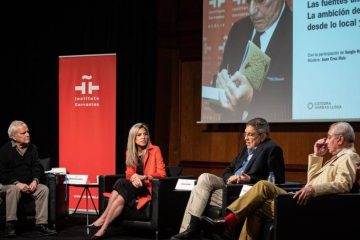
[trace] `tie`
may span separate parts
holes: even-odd
[[[261,50],[260,37],[262,34],[262,32],[256,31],[256,33],[253,39],[253,43],[256,44]]]

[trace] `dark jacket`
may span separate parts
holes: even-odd
[[[293,35],[292,13],[287,4],[278,22],[278,24],[269,42],[266,53],[271,59],[270,67],[266,78],[260,91],[254,90],[254,96],[249,108],[249,114],[248,119],[255,117],[261,116],[269,121],[273,121],[279,118],[290,121],[292,112],[291,110],[292,98],[292,49]],[[251,39],[254,27],[249,16],[234,23],[228,35],[227,41],[225,45],[222,62],[219,69],[228,69],[230,76],[239,70],[246,48],[248,41]],[[225,121],[238,121],[239,115],[229,115]],[[279,117],[279,112],[285,113]],[[214,86],[216,81],[212,82]],[[269,79],[273,79],[271,82]],[[273,80],[278,79],[277,81]]]
[[[0,148],[0,183],[5,185],[12,184],[17,181],[28,184],[32,182],[35,178],[40,179],[43,172],[43,169],[40,163],[37,148],[34,144],[29,144],[29,145],[23,157],[18,152],[15,147],[13,147],[10,141]]]
[[[275,182],[278,184],[285,182],[285,167],[283,153],[281,148],[275,143],[270,139],[266,139],[265,141],[259,144],[255,150],[253,155],[243,172],[251,176],[251,183],[255,183],[260,180],[266,180],[268,177],[270,171],[273,171],[275,176]],[[240,168],[244,160],[247,158],[248,154],[246,144],[237,157],[233,161],[225,170],[223,177],[224,182],[226,183],[227,179],[234,174],[236,170]]]

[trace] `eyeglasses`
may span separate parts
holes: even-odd
[[[244,132],[243,134],[244,138],[247,138],[254,139],[259,136],[259,133],[254,132],[252,133],[248,133]]]

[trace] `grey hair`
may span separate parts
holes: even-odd
[[[265,119],[261,118],[256,118],[249,120],[246,124],[246,126],[250,126],[254,127],[259,134],[265,133],[265,134],[268,138],[270,134],[270,128],[268,123]]]
[[[15,120],[13,121],[12,121],[8,129],[8,134],[9,138],[13,138],[12,137],[17,130],[18,127],[22,125],[26,125],[26,123],[20,120]]]
[[[330,129],[333,129],[335,135],[342,135],[347,143],[353,144],[355,141],[355,134],[352,126],[347,122],[336,122],[338,123],[333,123],[330,127]]]

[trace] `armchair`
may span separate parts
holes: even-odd
[[[357,222],[354,217],[360,216],[360,194],[358,191],[350,193],[327,195],[311,198],[305,206],[298,205],[294,199],[291,193],[278,195],[275,199],[275,205],[274,220],[263,223],[264,225],[261,239],[265,240],[298,240],[307,239],[311,240],[320,239],[358,239],[360,232]],[[224,206],[221,212],[224,214],[226,206],[234,200],[240,192],[242,185],[227,185],[224,191]],[[289,183],[277,185],[289,192],[294,192],[300,189],[304,185],[295,183]]]
[[[121,215],[121,226],[126,228],[131,227],[150,229],[155,231],[156,237],[158,240],[159,232],[165,230],[170,230],[179,229],[183,215],[190,193],[190,191],[175,191],[175,186],[179,177],[177,176],[172,176],[159,179],[154,179],[152,182],[152,200],[146,205],[145,214],[140,216],[135,216],[128,213],[125,208],[123,213]],[[117,179],[126,176],[119,174],[121,175],[103,175],[99,176],[99,210],[101,215],[103,213],[107,204],[107,199],[104,195],[104,193],[112,191],[112,187]],[[169,173],[173,172],[180,176],[181,168],[177,167],[173,168],[168,166],[167,172]],[[191,178],[189,177],[181,177],[184,178]]]
[[[275,207],[274,230],[273,239],[277,240],[320,239],[358,239],[360,234],[357,218],[360,214],[360,193],[349,193],[345,194],[338,194],[321,196],[310,199],[308,203],[304,206],[299,206],[293,198],[293,194],[286,194],[278,195],[275,200]]]

